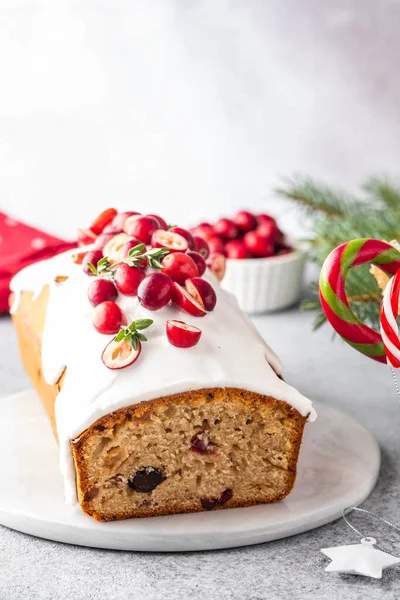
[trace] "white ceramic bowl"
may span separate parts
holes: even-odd
[[[289,307],[300,300],[302,281],[306,259],[304,253],[297,249],[288,254],[266,258],[256,258],[238,260],[228,259],[226,273],[221,285],[235,295],[242,310],[249,313],[258,313],[269,312]]]

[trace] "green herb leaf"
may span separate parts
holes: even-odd
[[[92,273],[95,275],[97,275],[97,270],[95,266],[91,263],[89,263],[91,262],[87,263],[87,265]]]
[[[153,323],[154,321],[151,319],[138,319],[131,324],[131,327],[134,323],[136,329],[142,329],[140,330],[150,327]]]

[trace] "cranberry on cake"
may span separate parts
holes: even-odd
[[[78,230],[81,248],[32,265],[19,273],[12,282],[12,312],[24,366],[48,414],[60,448],[60,467],[64,479],[66,500],[72,504],[78,500],[83,512],[101,521],[240,507],[283,500],[293,488],[304,425],[316,417],[311,402],[281,379],[282,365],[229,293],[221,289],[219,282],[224,273],[223,255],[210,260],[206,241],[177,226],[169,229],[162,217],[107,209],[86,229]]]

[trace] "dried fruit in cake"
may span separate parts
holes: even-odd
[[[211,440],[209,432],[206,430],[198,432],[194,435],[191,441],[191,450],[201,455],[215,454],[215,448],[216,444]]]
[[[181,348],[189,348],[195,346],[199,341],[202,333],[200,329],[194,326],[186,324],[185,322],[177,320],[168,320],[166,324],[166,332],[168,340],[173,346]]]
[[[150,466],[136,471],[128,481],[128,486],[133,490],[143,493],[149,493],[155,489],[159,485],[166,480],[166,475],[160,470],[154,467]]]
[[[174,252],[164,257],[162,261],[162,272],[169,276],[173,280],[183,285],[186,279],[198,276],[198,270],[195,262],[189,255],[179,252]]]
[[[218,498],[202,498],[201,503],[202,507],[206,510],[212,510],[216,508],[220,507],[227,503],[233,496],[233,490],[229,488],[224,490]]]
[[[197,277],[185,280],[185,285],[187,290],[192,297],[207,311],[212,311],[215,307],[217,301],[217,297],[215,291],[210,283],[204,279]]]
[[[137,294],[140,304],[145,308],[149,310],[158,310],[167,304],[171,300],[173,289],[173,283],[170,277],[163,273],[151,273],[140,283]]]

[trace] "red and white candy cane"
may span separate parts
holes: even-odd
[[[346,276],[351,269],[363,264],[374,264],[389,275],[395,275],[400,270],[400,252],[388,243],[374,239],[356,239],[344,243],[331,252],[325,261],[320,274],[319,288],[321,305],[330,324],[343,339],[355,349],[374,360],[386,364],[387,360],[386,348],[383,342],[382,335],[361,321],[352,311],[346,295],[345,284]],[[394,335],[386,333],[386,339],[393,342],[388,351],[393,347]],[[393,318],[390,322],[393,330]]]
[[[389,281],[384,290],[380,313],[380,329],[388,365],[394,368],[400,368],[400,348],[399,329],[396,320],[398,316],[399,312],[400,282],[400,271],[398,271]]]

